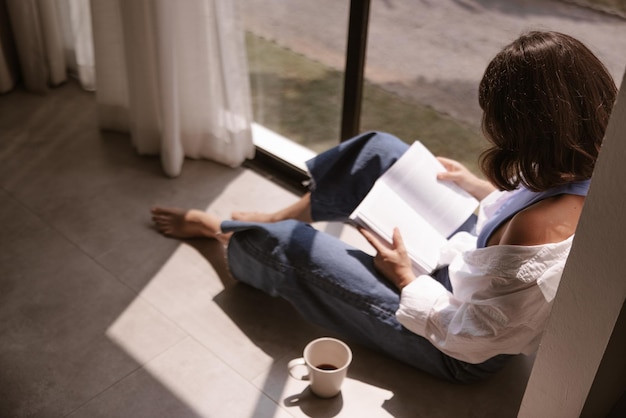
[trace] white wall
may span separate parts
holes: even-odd
[[[570,254],[553,308],[549,324],[539,349],[518,416],[531,418],[542,417],[580,417],[592,385],[606,385],[606,389],[619,394],[625,387],[609,387],[610,383],[594,380],[617,319],[626,300],[626,84],[622,80],[622,86],[613,112]],[[613,396],[594,402],[594,408],[608,410],[616,400]],[[624,383],[624,367],[612,374],[615,383],[615,374],[621,374]]]

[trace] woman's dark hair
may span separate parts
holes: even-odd
[[[504,48],[488,65],[479,87],[479,103],[484,112],[482,126],[484,134],[492,146],[481,155],[481,167],[487,178],[502,190],[513,190],[521,184],[534,191],[542,191],[567,182],[591,178],[594,166],[617,93],[616,85],[606,68],[592,52],[578,40],[562,33],[533,31],[522,36]]]

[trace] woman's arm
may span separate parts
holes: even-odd
[[[452,181],[477,199],[481,200],[497,189],[492,184],[485,180],[481,179],[468,170],[465,166],[458,161],[442,157],[436,157],[448,171],[439,173],[438,180],[447,181]]]
[[[399,309],[396,313],[397,320],[409,330],[428,339],[441,351],[455,358],[472,363],[478,363],[498,354],[530,353],[535,349],[549,315],[551,302],[559,282],[572,240],[532,247],[518,246],[494,246],[461,253],[449,266],[450,279],[454,288],[454,294],[430,276],[421,275],[402,289]]]
[[[404,249],[399,231],[394,230],[394,244],[387,245],[365,230],[360,230],[378,252],[374,260],[375,267],[401,291],[400,305],[396,315],[399,322],[409,330],[429,340],[441,351],[457,359],[472,363],[480,363],[497,354],[516,354],[522,352],[527,354],[534,349],[547,318],[552,297],[549,291],[537,285],[539,280],[550,288],[556,288],[568,253],[562,249],[570,246],[569,242],[554,244],[555,248],[545,251],[543,246],[528,247],[522,246],[497,246],[477,250],[479,255],[468,258],[461,254],[450,267],[451,273],[457,276],[454,294],[428,275],[414,276],[410,261]],[[533,263],[538,253],[544,254],[539,266],[550,266],[550,268],[537,268]],[[493,264],[494,259],[517,260],[520,264],[513,262],[505,263],[507,271],[501,263]],[[526,271],[523,281],[517,277],[519,271]],[[456,296],[456,292],[464,295],[462,300]]]
[[[511,293],[478,298],[469,302],[460,300],[429,276],[420,276],[402,291],[400,306],[395,316],[403,326],[414,333],[427,339],[441,351],[454,358],[470,363],[477,364],[499,354],[519,354],[534,350],[534,342],[538,339],[548,317],[550,304],[545,301],[539,288],[534,285],[531,289],[527,284],[518,290],[511,289]]]
[[[415,279],[415,275],[413,272],[412,264],[398,228],[394,228],[393,235],[393,243],[390,245],[380,240],[373,234],[367,230],[359,227],[358,230],[377,252],[374,261],[375,268],[400,290]]]
[[[535,348],[548,315],[553,293],[558,284],[571,242],[567,240],[557,243],[532,246],[507,245],[490,247],[458,254],[450,266],[451,280],[454,280],[454,294],[430,276],[422,275],[415,277],[399,231],[395,229],[393,244],[387,245],[365,230],[360,231],[378,252],[374,260],[375,267],[401,291],[400,306],[395,315],[402,325],[411,331],[429,340],[441,351],[455,358],[472,363],[478,363],[498,354],[529,353]],[[494,260],[509,260],[505,263],[494,263]]]

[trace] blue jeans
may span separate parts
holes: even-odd
[[[273,296],[285,298],[308,320],[355,341],[359,342],[433,375],[453,381],[468,382],[486,377],[501,368],[509,356],[497,356],[481,364],[469,364],[450,357],[441,352],[426,339],[411,332],[402,326],[395,317],[400,298],[399,291],[375,270],[372,257],[334,237],[317,230],[305,223],[289,220],[275,223],[258,223],[227,221],[222,222],[222,230],[226,232],[234,231],[228,247],[229,266],[234,277]],[[377,178],[397,160],[409,146],[391,135],[373,132],[356,137],[320,155],[307,163],[312,176],[311,205],[313,219],[317,221],[344,221],[368,191]],[[432,274],[451,291],[446,268]],[[471,229],[476,221],[472,217],[462,229]]]

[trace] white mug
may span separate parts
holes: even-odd
[[[334,397],[340,393],[342,384],[347,374],[348,367],[352,360],[352,353],[349,347],[343,342],[337,339],[328,337],[324,337],[312,341],[304,348],[303,357],[292,360],[288,363],[289,372],[292,377],[301,380],[309,380],[312,392],[318,396],[324,398]],[[295,369],[300,366],[306,366],[308,374],[298,376],[294,373]]]

